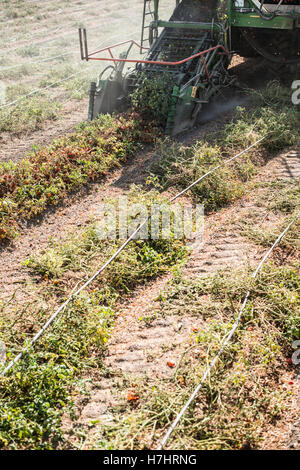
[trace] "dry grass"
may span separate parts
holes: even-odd
[[[39,2],[38,6],[23,0],[3,1],[0,19],[0,37],[1,41],[0,64],[0,78],[8,90],[6,99],[8,103],[12,94],[15,98],[29,91],[57,82],[74,72],[78,72],[81,68],[85,71],[75,78],[59,84],[49,92],[49,98],[56,100],[64,107],[67,100],[82,99],[87,96],[91,81],[96,81],[100,72],[107,64],[101,65],[97,62],[84,63],[80,59],[78,36],[78,27],[86,27],[88,31],[90,50],[94,50],[99,46],[109,45],[131,38],[139,40],[142,14],[142,4],[139,0],[135,0],[128,5],[120,1],[114,3],[113,8],[99,8],[99,2],[92,0],[79,4],[76,0],[67,1],[61,0],[46,2]],[[167,18],[173,5],[166,5],[161,8]],[[15,130],[13,125],[1,129],[13,134]],[[34,128],[23,125],[22,132],[32,132]],[[24,104],[26,113],[30,107],[29,102]],[[123,48],[118,48],[116,55],[122,52]],[[54,58],[46,62],[44,58]],[[19,112],[16,108],[15,114]]]
[[[299,278],[299,264],[277,268],[273,263],[268,263],[257,280],[238,331],[220,359],[218,364],[183,418],[167,445],[167,449],[257,449],[264,430],[268,425],[275,423],[285,409],[287,400],[291,392],[282,379],[281,372],[287,368],[286,360],[291,356],[291,342],[300,335],[299,298],[295,293],[300,291]],[[144,449],[155,448],[167,429],[198,383],[206,366],[217,352],[225,335],[230,329],[239,309],[250,281],[247,273],[238,271],[229,273],[218,273],[211,277],[195,279],[176,279],[170,287],[161,294],[160,308],[156,308],[156,317],[173,314],[175,318],[181,316],[197,315],[202,328],[192,334],[171,378],[160,379],[144,376],[136,377],[116,376],[113,382],[113,395],[118,404],[106,411],[111,420],[102,427],[100,423],[94,423],[94,432],[87,434],[86,448],[107,449]],[[139,398],[133,403],[126,399],[128,389]],[[83,439],[85,430],[80,434]]]

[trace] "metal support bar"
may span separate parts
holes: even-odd
[[[218,31],[219,32],[223,30],[223,26],[218,23],[214,23],[212,26],[212,23],[200,22],[195,22],[173,21],[165,21],[159,20],[155,22],[152,23],[156,27],[168,28],[187,29],[194,29],[203,30],[201,29],[209,30],[213,29]]]
[[[85,28],[79,28],[78,33],[79,31],[79,38],[80,48],[81,60],[84,60],[88,61],[89,59],[88,49],[87,40],[87,33]]]
[[[88,117],[88,122],[90,122],[93,120],[94,114],[94,100],[96,92],[96,83],[94,82],[91,83],[90,92],[89,104]]]
[[[108,51],[111,57],[114,61],[115,67],[117,64],[117,62],[116,62],[114,57],[112,53],[110,48],[108,48]]]
[[[88,51],[87,38],[87,33],[85,27],[83,30],[84,39],[84,43],[85,57],[86,61],[90,60],[89,59]]]
[[[113,61],[115,65],[119,62],[130,63],[150,64],[154,65],[171,66],[175,66],[184,64],[187,62],[200,57],[207,76],[208,80],[210,77],[207,66],[204,56],[205,55],[213,51],[221,50],[221,54],[229,55],[229,53],[224,46],[220,44],[205,50],[192,55],[184,59],[177,61],[167,61],[145,60],[138,59],[116,58],[113,55],[111,50],[121,45],[130,43],[130,49],[134,44],[139,48],[143,47],[134,40],[129,40],[121,43],[116,44],[91,53],[84,58],[87,60],[109,61]],[[104,51],[108,51],[111,57],[91,57],[96,54]]]
[[[78,34],[79,32],[79,36],[80,50],[81,60],[84,60],[85,59],[83,51],[82,33],[82,29],[80,28],[79,27]]]
[[[204,58],[202,54],[201,57],[201,58],[203,65],[204,68],[208,79],[210,79],[210,77],[206,63]]]
[[[109,46],[93,52],[89,54],[89,58],[91,58],[91,56],[101,52],[107,51],[108,49],[112,49],[129,43],[143,49],[148,50],[149,48],[144,47],[139,44],[134,40],[127,40],[120,43],[115,44],[111,46]],[[116,58],[115,60],[117,60]]]

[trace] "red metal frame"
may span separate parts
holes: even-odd
[[[128,59],[116,58],[113,56],[112,49],[125,44],[135,45],[141,49],[147,50],[148,48],[144,47],[139,44],[134,40],[129,40],[116,44],[115,44],[93,52],[89,54],[86,48],[86,55],[82,56],[83,60],[113,61],[115,65],[119,62],[132,63],[155,64],[153,65],[173,66],[180,65],[198,57],[202,57],[201,58],[208,80],[210,77],[204,55],[212,51],[217,49],[221,49],[223,54],[229,55],[229,53],[224,46],[220,44],[195,54],[179,61],[174,62],[162,61],[157,61],[138,59]],[[110,57],[92,57],[94,55],[105,51],[109,51]]]

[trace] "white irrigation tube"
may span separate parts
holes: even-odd
[[[4,72],[4,71],[13,69],[18,68],[24,66],[41,63],[43,62],[50,61],[54,60],[58,58],[74,54],[75,53],[79,51],[75,50],[75,49],[70,52],[50,57],[47,57],[43,59],[21,63],[16,64],[12,66],[8,66],[3,68],[0,67],[0,73]]]
[[[79,49],[73,49],[72,51],[68,52],[58,55],[50,57],[45,57],[47,58],[27,62],[16,64],[12,66],[3,67],[2,69],[0,66],[0,73],[5,72],[3,71],[9,70],[28,65],[36,64],[40,63],[54,60],[58,58],[70,55],[77,53],[79,53]],[[115,38],[120,36],[119,34],[117,35],[112,36],[104,41],[99,45],[91,49],[97,49],[103,47],[103,46],[108,40],[112,40]],[[139,31],[135,31],[132,35],[136,35]]]
[[[32,41],[32,39],[37,38],[42,35],[49,34],[54,34],[58,31],[61,31],[63,28],[66,29],[74,26],[74,20],[72,23],[68,24],[63,24],[63,25],[51,30],[49,30],[46,28],[41,29],[35,32],[35,34],[26,34],[21,38],[17,38],[12,42],[20,41],[21,39],[27,41]],[[75,13],[75,15],[78,11],[82,11],[82,9],[78,10],[74,10],[71,14]],[[43,1],[43,5],[45,4],[44,0]],[[83,8],[86,8],[87,4],[86,6]]]
[[[172,433],[179,422],[187,410],[190,405],[194,400],[210,373],[212,369],[215,365],[222,354],[226,346],[227,346],[238,327],[244,310],[248,301],[251,292],[253,287],[253,283],[264,263],[271,253],[298,218],[300,214],[297,214],[295,218],[291,221],[285,229],[278,237],[266,254],[264,256],[260,262],[254,273],[252,274],[250,286],[245,297],[238,316],[232,328],[223,340],[221,347],[216,355],[209,365],[208,365],[203,374],[200,382],[193,392],[188,400],[177,415],[175,419],[171,425],[156,450],[163,450],[163,449]]]
[[[17,103],[22,100],[42,91],[49,89],[74,77],[82,73],[88,69],[88,67],[87,67],[82,70],[67,77],[57,82],[51,84],[45,87],[39,88],[30,92],[27,94],[21,96],[12,102],[6,103],[0,106],[0,109],[7,107],[9,107]],[[105,41],[98,47],[100,47],[107,41]],[[60,58],[63,54],[60,56],[55,56]],[[112,37],[112,38],[117,37],[117,35]],[[1,74],[1,70],[0,68],[0,72]]]
[[[190,189],[197,184],[203,179],[215,171],[219,168],[229,163],[237,158],[241,156],[255,146],[266,138],[269,134],[268,132],[267,134],[242,151],[236,155],[216,166],[212,169],[203,175],[182,191],[169,200],[172,202],[188,191]]]
[[[9,107],[17,103],[22,100],[27,98],[33,95],[43,91],[51,88],[59,84],[71,79],[76,76],[84,72],[89,68],[87,66],[86,68],[65,78],[61,80],[51,84],[45,87],[39,88],[32,91],[27,94],[23,95],[15,100],[13,101],[0,106],[0,109],[7,107]]]
[[[129,243],[133,240],[135,236],[149,220],[150,216],[148,216],[136,229],[122,245],[100,269],[82,286],[63,303],[55,312],[28,344],[6,367],[0,374],[0,377],[5,375],[22,357],[29,349],[41,336],[44,332],[53,322],[57,317],[73,299],[79,295],[79,293],[92,283],[94,279],[98,277],[106,268],[109,265],[113,262]],[[269,135],[267,134],[261,138],[240,153],[218,165],[203,175],[182,191],[180,192],[170,199],[170,202],[172,202],[181,196],[207,176],[222,166],[227,164],[242,155],[246,152],[265,139]]]
[[[4,376],[22,357],[25,352],[37,341],[44,332],[53,322],[59,314],[74,298],[78,296],[81,291],[85,289],[88,285],[92,283],[95,278],[99,276],[101,272],[105,270],[108,265],[117,257],[130,242],[140,230],[148,221],[149,217],[145,221],[141,223],[133,233],[103,266],[82,286],[64,302],[50,318],[24,349],[15,357],[1,373],[0,376]]]
[[[74,39],[76,39],[76,34],[77,30],[73,29],[75,30],[67,33],[62,34],[58,37],[50,39],[43,40],[27,44],[19,45],[10,49],[0,49],[0,54],[2,53],[4,54],[0,56],[0,58],[5,58],[7,54],[11,52],[22,48],[27,46],[34,45],[39,46],[43,44],[48,44],[57,41],[62,38],[65,38],[66,36],[70,36],[74,33]],[[99,26],[95,26],[88,29],[88,31],[90,31],[99,30]],[[87,22],[86,25],[88,26]],[[118,20],[119,19],[115,20],[118,21]]]
[[[34,45],[39,46],[43,44],[47,44],[60,40],[61,38],[65,38],[66,36],[70,36],[74,33],[74,39],[77,38],[76,34],[77,30],[73,29],[75,30],[70,32],[61,34],[59,37],[51,38],[52,39],[39,40],[36,42],[29,42],[30,40],[29,38],[27,41],[30,43],[26,44],[20,44],[12,48],[8,49],[0,49],[0,53],[4,53],[0,57],[1,58],[5,58],[7,54],[11,52],[25,47],[28,46]],[[89,28],[89,31],[92,31],[96,29],[99,29],[99,26],[96,26],[92,28]]]

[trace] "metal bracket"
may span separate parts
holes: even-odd
[[[89,59],[88,49],[87,40],[87,33],[85,28],[79,28],[78,33],[79,31],[79,38],[80,48],[81,60],[84,60],[88,61]]]

